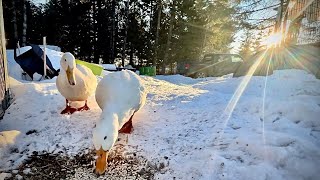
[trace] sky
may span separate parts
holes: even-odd
[[[277,15],[277,11],[272,8],[268,8],[270,9],[263,10],[252,14],[249,18],[250,19],[252,19],[248,21],[253,24],[257,24],[260,20],[257,19],[266,19]],[[235,42],[233,42],[230,46],[234,48],[230,51],[233,53],[237,53],[239,50],[241,46],[241,41],[244,40],[245,31],[244,30],[240,30],[236,35]],[[253,9],[260,9],[277,4],[280,1],[276,0],[263,0]],[[256,31],[258,30],[252,32],[255,34],[257,34],[261,31]],[[246,6],[249,4],[245,4],[242,6]],[[254,10],[252,9],[247,9],[250,10]]]

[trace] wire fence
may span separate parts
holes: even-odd
[[[288,6],[288,20],[291,21],[291,25],[289,29],[289,36],[291,39],[295,39],[296,44],[304,44],[319,43],[320,41],[320,0],[290,0]]]

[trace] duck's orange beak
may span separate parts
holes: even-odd
[[[70,68],[69,65],[66,71],[67,77],[67,79],[70,85],[74,86],[76,84],[74,75],[73,70],[73,68]]]
[[[101,175],[105,172],[107,165],[107,163],[108,151],[104,151],[101,146],[101,148],[100,149],[96,151],[96,154],[98,158],[96,160],[96,167],[95,172],[97,175]]]

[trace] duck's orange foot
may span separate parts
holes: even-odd
[[[86,111],[91,109],[87,106],[87,105],[86,103],[84,106],[77,109],[77,111]]]
[[[77,111],[85,111],[90,110],[90,109],[87,104],[87,100],[86,99],[85,104],[84,106],[77,109]]]
[[[131,134],[129,133],[131,133],[133,128],[132,123],[132,116],[129,121],[125,123],[119,131],[119,133]]]
[[[75,108],[70,107],[72,106],[66,106],[66,108],[60,113],[63,114],[72,114],[78,110]]]

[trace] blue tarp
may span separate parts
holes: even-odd
[[[44,63],[42,58],[43,56],[43,50],[37,45],[31,44],[31,49],[22,54],[18,56],[16,56],[16,51],[14,52],[15,56],[15,60],[28,75],[32,78],[33,78],[33,74],[36,73],[43,75],[44,75]],[[54,69],[50,61],[47,55],[46,58],[46,63],[47,67],[46,72],[47,77],[52,78],[58,75],[58,71]]]

